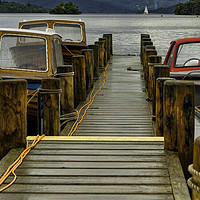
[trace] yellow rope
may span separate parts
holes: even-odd
[[[78,113],[77,119],[73,126],[72,127],[68,135],[68,136],[72,136],[75,131],[76,131],[78,126],[83,120],[84,116],[85,116],[87,111],[92,104],[96,95],[99,93],[104,86],[107,79],[106,72],[107,74],[107,69],[109,65],[108,63],[107,66],[105,68],[104,75],[105,79],[104,79],[103,83],[99,89],[94,95],[93,97],[92,95],[94,91],[94,87],[93,89],[90,96],[90,101],[88,103],[81,107],[81,108]],[[80,121],[78,122],[81,110],[85,107],[87,106],[87,108],[85,110],[83,115],[82,116]],[[75,125],[75,129],[74,127]]]
[[[6,189],[12,185],[16,180],[17,179],[17,175],[15,174],[15,170],[20,166],[23,160],[33,147],[35,147],[37,144],[45,135],[43,135],[39,137],[39,135],[37,135],[31,146],[26,148],[20,155],[9,167],[2,177],[1,176],[0,183],[0,187],[4,182],[7,179],[11,173],[15,176],[14,177],[12,181],[7,185],[4,188],[0,189],[0,192],[4,191]]]

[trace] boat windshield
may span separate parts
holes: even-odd
[[[176,60],[175,67],[200,67],[200,42],[196,42],[194,43],[187,43],[181,44],[179,45],[176,57]]]
[[[4,35],[1,37],[0,46],[0,68],[5,69],[25,70],[28,71],[46,71],[47,69],[47,43],[45,39],[44,38],[28,36],[10,35]]]
[[[60,23],[56,23],[55,22],[54,27],[55,32],[59,33],[62,37],[62,40],[65,42],[82,42],[83,39],[81,26],[78,24],[72,24]]]
[[[55,38],[57,39],[54,39],[54,43],[55,49],[56,60],[57,66],[61,66],[64,65],[63,56],[62,51],[62,47],[59,39]]]
[[[37,23],[33,24],[26,24],[22,25],[21,29],[22,28],[23,29],[29,29],[33,30],[46,31],[46,30],[48,27],[47,23]]]

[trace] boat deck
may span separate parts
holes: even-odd
[[[186,200],[190,199],[187,187],[178,157],[175,153],[169,152],[164,150],[163,138],[156,138],[154,135],[150,112],[150,104],[145,100],[146,96],[139,58],[132,56],[113,56],[110,62],[107,75],[108,79],[105,86],[95,99],[94,103],[88,111],[84,120],[80,125],[75,133],[73,137],[63,136],[47,136],[31,151],[22,164],[16,171],[18,177],[15,183],[5,191],[0,194],[0,199],[29,199],[33,200],[58,199],[75,199],[88,200],[92,199],[101,200],[109,199],[122,200],[134,200],[153,200],[170,200],[177,199]],[[5,171],[6,167],[19,153],[22,149],[11,150],[7,156],[0,162],[0,172]],[[102,84],[103,76],[96,82],[95,87],[97,88]],[[127,67],[131,67],[134,71],[127,71]],[[12,179],[10,178],[5,182],[7,183]],[[34,139],[29,137],[30,140]]]

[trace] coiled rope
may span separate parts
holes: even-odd
[[[40,136],[38,135],[37,135],[31,146],[28,147],[28,141],[27,144],[26,148],[14,162],[15,163],[11,164],[7,170],[1,178],[0,181],[0,186],[2,185],[9,176],[12,173],[14,176],[13,180],[7,185],[4,187],[0,189],[0,192],[4,191],[6,189],[12,185],[16,180],[17,179],[17,175],[15,174],[15,170],[20,166],[23,160],[26,156],[31,150],[31,149],[35,147],[38,143],[45,135]]]
[[[81,108],[78,113],[77,119],[73,125],[68,135],[68,136],[72,136],[77,129],[78,125],[83,121],[84,116],[85,116],[87,111],[92,104],[96,95],[99,93],[104,86],[106,82],[107,78],[106,73],[107,73],[107,69],[109,65],[108,63],[105,68],[104,75],[105,79],[104,79],[103,83],[96,93],[93,96],[94,89],[95,89],[94,87],[90,95],[90,101],[88,103],[81,107]],[[83,108],[86,107],[87,105],[87,107],[84,112],[84,113],[81,118],[79,122],[79,119],[80,113]]]
[[[200,193],[200,187],[193,182],[193,178],[192,177],[188,179],[187,182],[188,186],[193,190],[194,190],[199,193]],[[193,164],[192,164],[188,166],[188,170],[192,175],[197,177],[200,178],[200,172],[199,172],[193,168]]]

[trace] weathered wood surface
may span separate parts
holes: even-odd
[[[83,122],[79,125],[77,131],[73,134],[76,136],[144,136],[154,136],[154,134],[152,126],[152,122],[150,114],[150,104],[146,101],[145,84],[142,77],[141,66],[138,57],[128,56],[115,56],[111,58],[110,63],[108,67],[108,72],[106,75],[108,78],[105,85],[95,98],[94,102],[87,112],[86,116],[84,118]],[[102,74],[99,79],[95,84],[95,92],[101,86],[103,78]],[[126,68],[131,67],[133,71],[128,71]]]
[[[10,199],[14,198],[21,199],[51,199],[55,198],[72,199],[95,199],[107,199],[120,199],[123,195],[125,199],[167,199],[174,200],[173,196],[169,176],[167,161],[165,156],[164,147],[162,140],[157,142],[147,141],[136,142],[118,141],[86,141],[80,141],[41,141],[30,153],[16,172],[18,176],[16,183],[2,193],[0,199]],[[12,179],[10,178],[5,182],[7,183]]]
[[[183,181],[177,178],[175,169],[173,174],[170,170],[172,163],[168,162],[165,152],[163,138],[155,137],[153,132],[149,106],[148,102],[145,100],[146,96],[141,70],[138,58],[117,56],[113,58],[108,70],[108,80],[104,88],[95,99],[94,103],[88,111],[84,120],[75,134],[79,136],[65,137],[66,136],[50,137],[46,136],[30,153],[16,172],[18,176],[16,183],[2,193],[0,199],[35,199],[39,200],[60,199],[83,199],[88,200],[92,199],[103,200],[107,199],[146,200],[174,200],[174,191],[173,184],[170,179],[172,175],[176,178],[176,182],[184,185]],[[96,83],[97,88],[101,85],[103,78],[102,75]],[[129,71],[125,70],[130,66],[135,70]],[[178,195],[182,192],[178,188],[175,195]],[[141,138],[132,136],[150,136]],[[185,197],[180,200],[188,200],[188,196]],[[10,178],[5,182],[7,183],[11,180]],[[92,137],[95,135],[99,137]]]
[[[14,79],[16,80],[1,80],[0,83],[0,159],[7,154],[10,149],[19,147],[23,147],[26,145],[27,127],[27,81],[25,80],[20,80]]]
[[[51,91],[58,90],[60,89],[60,79],[56,78],[45,78],[47,79],[42,79],[42,89],[46,90],[44,94],[43,92],[43,106],[44,124],[44,132],[46,135],[55,136],[59,135],[60,133],[60,93],[58,92],[55,93]]]

